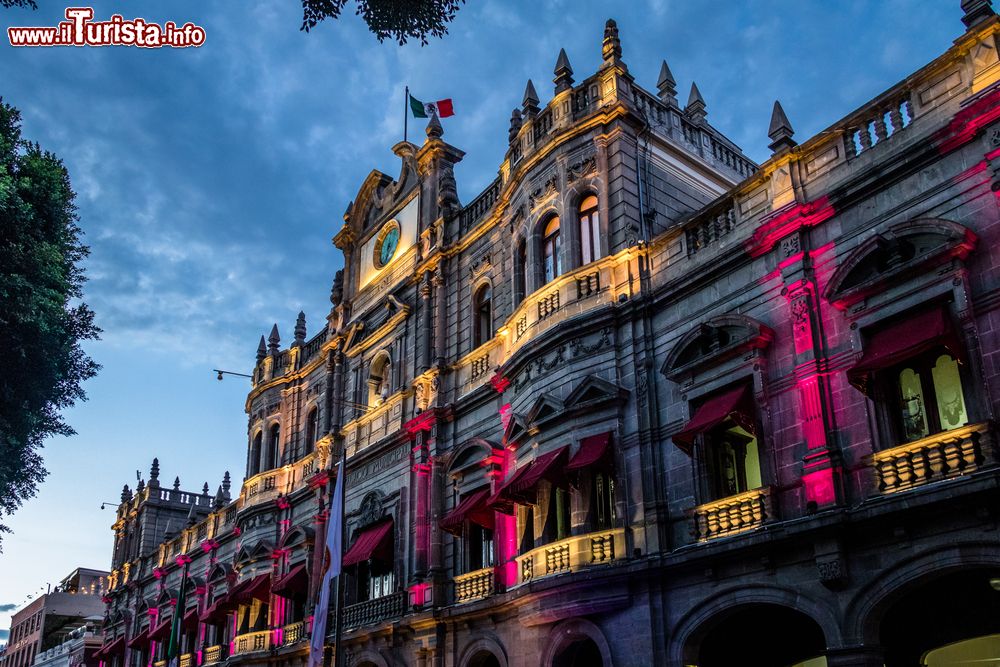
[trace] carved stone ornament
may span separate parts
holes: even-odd
[[[589,155],[570,165],[567,170],[567,179],[568,183],[572,183],[578,180],[592,175],[597,172],[597,164],[595,155]]]
[[[359,510],[359,521],[361,526],[369,525],[378,521],[382,518],[384,513],[383,506],[383,494],[377,490],[373,490],[363,497]]]
[[[542,185],[536,188],[529,194],[528,201],[529,208],[534,209],[557,194],[556,177],[553,173]]]

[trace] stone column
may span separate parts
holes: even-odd
[[[422,373],[431,367],[432,361],[432,315],[431,298],[433,290],[431,272],[427,271],[423,275],[422,281],[419,288],[421,313],[421,330],[416,334],[421,337],[421,345],[419,349],[419,372]]]
[[[442,258],[441,263],[434,275],[432,281],[435,293],[436,320],[434,333],[435,343],[436,365],[440,367],[445,365],[447,339],[446,332],[446,308],[447,304],[444,275],[445,268],[444,263],[446,259]]]

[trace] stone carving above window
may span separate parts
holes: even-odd
[[[384,513],[383,504],[384,496],[379,490],[373,490],[365,495],[358,510],[359,518],[359,526],[362,527],[375,523],[383,517]]]
[[[741,315],[731,314],[713,318],[687,332],[674,347],[660,370],[670,380],[679,383],[699,370],[709,366],[716,365],[747,352],[766,348],[774,338],[774,333],[770,328],[751,318]]]
[[[822,296],[840,310],[846,310],[854,304],[893,285],[901,283],[918,274],[926,274],[928,269],[946,264],[954,259],[964,260],[977,244],[978,238],[973,232],[956,223],[936,218],[925,218],[913,220],[892,226],[866,240],[845,259],[832,277]]]

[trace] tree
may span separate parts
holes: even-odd
[[[447,32],[447,24],[451,22],[464,0],[356,0],[356,13],[361,16],[380,42],[390,37],[404,45],[408,39],[419,39],[422,45],[426,45],[428,36],[443,37]],[[303,21],[301,29],[308,32],[326,18],[338,19],[348,0],[303,0]]]
[[[38,9],[35,0],[0,0],[0,6],[7,8],[14,7],[29,7],[32,9]]]
[[[79,342],[99,337],[90,308],[80,302],[85,276],[79,264],[90,250],[83,245],[69,175],[58,157],[21,138],[20,112],[0,99],[0,512],[0,518],[13,513],[27,499],[33,497],[46,473],[40,453],[45,437],[75,433],[61,418],[60,411],[86,398],[81,383],[94,375],[100,367],[83,352]],[[10,529],[0,522],[0,537]]]

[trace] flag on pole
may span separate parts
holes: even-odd
[[[452,99],[448,98],[434,102],[422,102],[409,94],[410,107],[415,118],[426,118],[433,115],[439,118],[446,118],[454,115]]]
[[[322,667],[328,613],[329,609],[331,581],[340,574],[343,551],[342,545],[343,533],[342,527],[343,519],[343,491],[344,475],[342,469],[343,461],[338,463],[335,491],[332,496],[327,527],[326,546],[326,560],[328,564],[323,577],[318,601],[314,609],[312,633],[310,644],[310,653],[307,667]]]
[[[182,625],[186,604],[186,594],[188,570],[188,565],[185,561],[180,587],[172,620],[171,626],[171,630],[166,653],[169,667],[178,667],[181,652],[180,647],[182,631]]]

